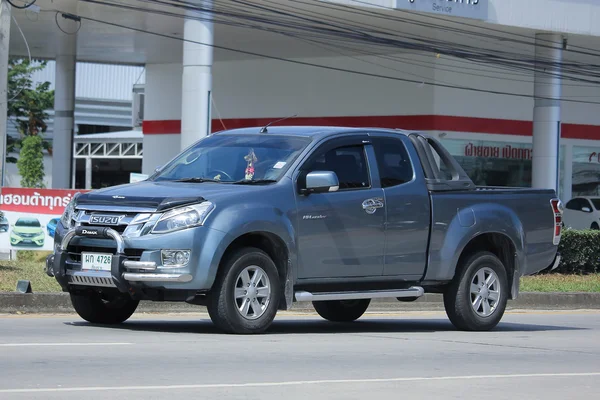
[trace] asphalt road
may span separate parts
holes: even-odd
[[[600,392],[600,312],[509,312],[495,331],[483,333],[456,332],[443,313],[370,314],[351,325],[334,325],[313,316],[281,314],[268,334],[257,336],[222,335],[215,330],[206,315],[138,315],[119,327],[92,326],[73,316],[0,316],[0,399],[162,399],[166,398],[247,399],[389,399],[393,398],[432,399],[594,399]]]

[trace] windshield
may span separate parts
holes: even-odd
[[[41,226],[39,221],[36,219],[18,219],[15,225],[17,226],[28,227],[39,227]]]
[[[255,135],[212,135],[200,141],[194,146],[188,149],[154,175],[151,179],[155,181],[205,179],[226,182],[269,180],[278,180],[281,175],[288,165],[292,163],[310,141],[309,138],[278,136],[267,134],[257,134]]]

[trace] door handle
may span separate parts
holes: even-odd
[[[363,200],[362,207],[368,214],[374,214],[378,208],[383,208],[384,206],[383,200],[379,198],[371,198],[373,199],[368,199],[364,201]]]

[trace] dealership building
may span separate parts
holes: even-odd
[[[292,115],[281,124],[380,127],[425,131],[439,138],[478,185],[554,188],[565,202],[576,195],[600,195],[600,86],[594,72],[600,65],[600,2],[563,0],[329,0],[226,2],[195,2],[198,7],[175,7],[173,2],[122,1],[118,3],[65,0],[38,0],[29,10],[11,9],[13,20],[6,19],[8,5],[3,1],[3,21],[10,21],[10,56],[53,59],[50,67],[36,78],[50,80],[57,93],[48,137],[54,143],[47,165],[49,188],[89,188],[129,181],[129,172],[149,173],[198,139],[218,130],[260,125]],[[8,165],[3,172],[5,185],[18,186],[15,169]],[[122,174],[106,174],[112,168]],[[114,180],[98,178],[104,173]]]

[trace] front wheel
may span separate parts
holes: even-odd
[[[367,309],[370,303],[371,299],[358,299],[356,300],[341,300],[319,301],[314,301],[313,304],[316,312],[324,319],[334,322],[351,322],[361,317]]]
[[[454,326],[461,330],[474,331],[484,331],[493,329],[500,321],[505,311],[508,297],[508,287],[506,270],[500,259],[490,252],[479,252],[467,258],[458,268],[456,276],[444,293],[444,303],[447,315]]]
[[[75,310],[81,318],[91,323],[100,324],[119,324],[125,321],[131,317],[139,304],[139,300],[135,300],[126,294],[102,294],[93,292],[87,293],[70,293],[71,302]]]
[[[251,248],[245,248],[229,256],[223,265],[207,304],[209,315],[214,324],[220,329],[228,333],[244,334],[261,333],[268,329],[276,315],[281,291],[280,282],[277,267],[268,255],[259,249]]]

